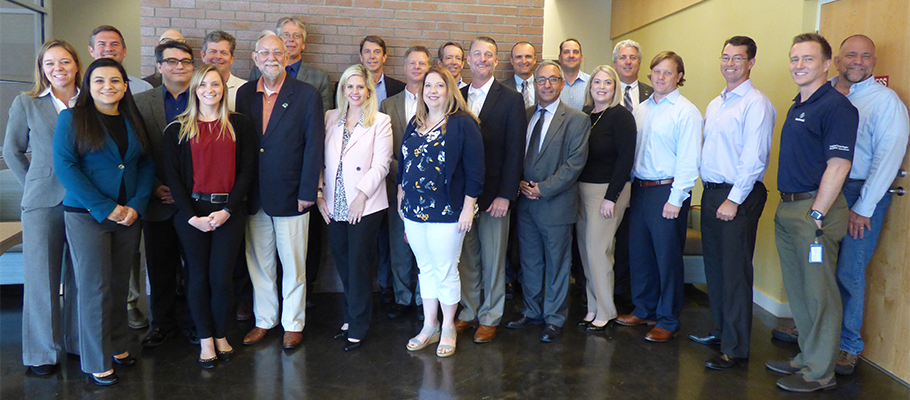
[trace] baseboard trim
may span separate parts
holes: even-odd
[[[779,318],[792,318],[792,313],[789,306],[789,303],[782,303],[753,288],[753,302],[760,307]]]

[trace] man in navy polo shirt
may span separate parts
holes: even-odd
[[[846,97],[834,89],[827,80],[832,54],[831,47],[821,35],[811,33],[795,36],[790,52],[789,69],[793,80],[799,87],[799,92],[789,110],[781,132],[778,181],[781,198],[775,217],[776,240],[782,272],[790,306],[799,335],[800,354],[790,360],[770,360],[765,364],[770,370],[789,375],[777,381],[777,386],[789,391],[806,392],[835,388],[834,366],[840,340],[839,336],[842,317],[841,301],[835,276],[836,261],[840,243],[847,231],[848,205],[840,190],[851,167],[858,123],[858,112]]]

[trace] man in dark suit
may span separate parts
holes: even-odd
[[[324,112],[319,92],[311,85],[290,77],[285,68],[289,60],[289,53],[280,37],[268,31],[257,42],[253,58],[262,75],[260,79],[246,83],[238,90],[236,107],[238,112],[247,116],[259,134],[259,168],[258,179],[249,196],[249,218],[246,233],[246,254],[254,295],[255,326],[244,338],[244,344],[249,345],[259,342],[269,330],[279,324],[279,300],[281,309],[280,322],[284,330],[283,347],[289,349],[299,346],[305,322],[306,275],[305,266],[309,212],[316,201],[319,175],[323,167],[324,147]],[[277,262],[279,258],[282,266],[281,296],[277,291]]]
[[[180,246],[173,220],[176,210],[169,188],[165,183],[163,132],[168,124],[186,109],[190,94],[188,90],[193,71],[193,50],[183,42],[165,40],[155,48],[157,68],[162,77],[163,85],[136,95],[135,101],[144,122],[151,146],[156,168],[154,188],[142,220],[146,260],[150,289],[150,308],[153,319],[151,328],[141,343],[143,347],[158,347],[174,334],[178,326],[177,313],[178,306],[177,281],[182,267]],[[189,318],[181,318],[184,326],[193,326]],[[192,330],[185,332],[194,342]],[[185,304],[185,299],[181,299],[180,304]]]
[[[480,322],[473,339],[477,343],[489,342],[494,338],[503,314],[505,299],[505,261],[509,230],[510,205],[516,200],[521,175],[527,120],[521,95],[492,78],[497,63],[497,44],[491,37],[479,36],[472,42],[468,55],[468,62],[471,72],[471,85],[460,90],[471,112],[479,117],[484,142],[486,171],[484,181],[484,189],[477,202],[480,210],[473,229],[466,233],[459,265],[463,308],[456,323],[456,330],[463,330]]]
[[[164,43],[166,41],[177,41],[183,43],[187,43],[184,37],[177,29],[169,29],[160,35],[158,44]],[[141,79],[150,84],[153,88],[163,85],[162,77],[161,73],[156,70],[152,75],[146,76]]]
[[[377,98],[380,102],[399,93],[405,89],[405,83],[385,75],[384,72],[384,64],[387,59],[387,47],[385,42],[380,36],[370,35],[361,40],[359,54],[362,65],[368,69],[372,74],[376,90]]]
[[[522,268],[521,279],[525,308],[520,318],[505,325],[514,329],[546,323],[540,339],[545,342],[552,342],[558,339],[568,311],[567,300],[571,259],[570,247],[578,200],[576,181],[586,163],[591,123],[587,115],[561,102],[560,94],[564,85],[560,65],[551,61],[543,61],[535,71],[535,83],[538,105],[527,109],[529,119],[523,177],[520,183],[521,196],[518,201],[519,222],[518,227]]]
[[[524,101],[525,107],[529,107],[535,104],[535,91],[533,79],[533,74],[537,61],[536,54],[536,50],[532,44],[525,41],[514,44],[511,50],[510,60],[514,73],[513,77],[505,79],[501,83],[520,93]]]
[[[386,180],[390,204],[387,227],[381,227],[379,240],[380,254],[380,264],[386,262],[390,264],[395,301],[387,316],[391,319],[399,318],[413,301],[417,306],[417,320],[423,319],[422,301],[418,284],[413,293],[410,289],[412,271],[416,271],[416,263],[412,252],[404,236],[404,225],[396,206],[398,187],[397,173],[388,173]],[[424,77],[430,66],[432,55],[426,47],[415,46],[408,49],[405,54],[406,75],[407,83],[406,89],[384,100],[379,111],[390,116],[392,122],[393,138],[393,155],[389,171],[397,171],[402,140],[410,120],[414,117],[418,103],[417,96]]]
[[[642,56],[640,44],[628,38],[616,44],[613,51],[613,66],[619,76],[620,84],[619,90],[624,94],[622,105],[632,112],[642,102],[646,101],[653,92],[653,88],[638,79]],[[629,253],[629,213],[625,213],[623,220],[618,228],[616,235],[614,273],[614,298],[617,306],[624,310],[632,311]]]

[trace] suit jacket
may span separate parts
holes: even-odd
[[[393,78],[385,74],[384,79],[384,83],[386,86],[386,92],[387,98],[398,94],[405,90],[406,86],[406,83]]]
[[[536,160],[526,159],[523,180],[536,182],[542,195],[538,200],[531,200],[523,196],[519,198],[519,211],[535,212],[544,223],[557,225],[574,223],[577,215],[578,197],[576,181],[587,161],[588,147],[587,143],[591,128],[590,118],[582,112],[571,107],[560,101],[550,124]],[[537,107],[528,107],[527,116],[529,122]]]
[[[293,77],[298,80],[309,84],[313,86],[319,91],[323,105],[323,110],[330,110],[334,108],[334,87],[329,78],[328,74],[316,67],[309,64],[302,60],[297,75]],[[254,66],[251,71],[248,81],[255,82],[262,76],[259,68]]]
[[[650,97],[653,92],[653,87],[643,83],[644,82],[639,81],[639,101],[640,103],[645,101]]]
[[[122,181],[125,187],[126,197],[125,205],[131,207],[140,215],[144,213],[152,188],[155,169],[153,161],[148,154],[143,154],[130,122],[126,120],[128,147],[125,157],[121,157],[119,149],[111,137],[106,134],[105,145],[101,150],[80,155],[75,148],[72,123],[72,110],[63,110],[59,115],[54,137],[54,167],[61,183],[66,190],[63,202],[65,206],[86,209],[99,223],[105,220],[116,207]]]
[[[255,182],[249,196],[249,212],[254,215],[260,208],[270,216],[294,216],[309,212],[309,207],[302,212],[298,211],[297,200],[316,202],[319,176],[323,168],[325,127],[322,102],[318,91],[311,85],[287,76],[279,92],[267,126],[263,135],[263,95],[257,91],[258,80],[249,81],[238,90],[236,102],[237,112],[246,115],[252,122],[259,151],[259,165],[258,178]]]
[[[335,187],[335,179],[339,163],[344,160],[342,172],[346,199],[349,206],[359,191],[367,196],[363,215],[367,215],[389,208],[389,203],[385,179],[389,172],[389,167],[392,155],[392,134],[391,121],[388,115],[377,113],[372,125],[368,128],[358,124],[354,128],[343,154],[341,152],[344,133],[344,127],[339,124],[343,110],[331,110],[326,115],[326,124],[325,167],[323,173],[323,196],[330,211],[334,211]]]
[[[398,180],[397,175],[400,152],[402,141],[410,121],[406,119],[405,91],[403,90],[393,96],[388,97],[381,103],[379,111],[389,116],[391,121],[393,143],[392,148],[392,157],[390,167],[390,172],[386,178],[387,184],[390,191],[395,192],[388,195],[392,196],[397,195],[397,188]]]
[[[166,181],[171,190],[175,203],[179,220],[185,221],[194,216],[208,215],[208,212],[200,214],[194,206],[198,203],[191,199],[194,183],[194,168],[190,141],[179,142],[179,133],[182,125],[178,123],[169,125],[164,134],[165,160]],[[234,113],[230,115],[230,122],[234,130],[236,142],[234,184],[225,207],[233,212],[242,211],[242,202],[247,196],[257,173],[256,134],[249,119],[242,115]]]
[[[500,82],[505,86],[516,91],[522,99],[522,105],[524,104],[523,101],[524,100],[520,91],[520,87],[517,86],[513,75],[498,82]],[[535,92],[534,100],[536,105],[538,101],[537,97]],[[532,87],[529,88],[533,93],[535,89],[532,81]]]
[[[513,204],[516,199],[522,174],[527,123],[524,101],[521,94],[494,80],[487,95],[479,116],[485,152],[484,158],[485,164],[484,190],[477,202],[481,211],[486,210],[497,196],[507,199]],[[464,98],[468,99],[469,85],[460,90]]]
[[[154,88],[162,85],[162,77],[160,73],[159,72],[155,72],[154,74],[144,77],[141,79],[147,82]]]
[[[58,116],[50,94],[42,97],[33,98],[25,94],[20,94],[14,100],[10,110],[3,148],[3,157],[10,170],[24,188],[21,204],[23,208],[54,207],[60,204],[64,197],[65,191],[54,172],[53,163],[53,140]],[[31,147],[31,161],[26,155],[26,151]]]
[[[164,107],[164,96],[162,88],[159,86],[153,89],[138,94],[134,96],[137,107],[143,119],[151,147],[151,153],[155,163],[155,175],[153,187],[153,191],[162,185],[166,185],[166,178],[164,146],[164,131],[168,124]],[[166,204],[159,198],[153,194],[149,200],[147,209],[143,216],[144,220],[161,222],[168,219],[176,212],[176,207],[172,204]]]

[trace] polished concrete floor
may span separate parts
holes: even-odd
[[[501,329],[495,341],[480,346],[471,342],[471,333],[460,336],[455,356],[438,360],[433,347],[414,353],[405,350],[406,341],[422,326],[410,314],[398,320],[388,320],[381,308],[375,306],[372,330],[360,351],[344,353],[341,342],[332,340],[332,335],[341,324],[340,294],[315,294],[316,307],[308,312],[303,345],[288,352],[281,348],[282,332],[277,328],[255,346],[241,346],[242,337],[252,326],[251,322],[239,323],[228,337],[237,350],[234,359],[211,370],[202,370],[197,364],[198,348],[177,337],[157,349],[142,350],[138,343],[143,332],[135,331],[136,340],[130,351],[139,356],[138,366],[117,368],[121,382],[113,387],[97,387],[80,371],[78,357],[65,357],[59,372],[48,377],[32,376],[21,364],[21,286],[5,286],[0,289],[0,393],[2,399],[196,399],[441,399],[456,398],[479,399],[779,399],[910,399],[910,389],[863,361],[853,377],[839,377],[837,390],[807,395],[792,394],[776,389],[775,382],[780,376],[763,367],[767,358],[784,358],[796,354],[796,345],[770,340],[769,329],[782,321],[756,307],[753,326],[752,358],[748,366],[725,372],[707,370],[702,364],[715,350],[684,339],[688,333],[702,333],[709,329],[711,317],[706,295],[688,287],[682,318],[682,336],[666,344],[653,344],[642,339],[647,329],[610,326],[604,334],[589,334],[573,326],[583,313],[577,292],[571,295],[570,319],[559,342],[548,344],[539,341],[540,327],[517,330]],[[517,316],[521,302],[507,302],[506,321]]]

